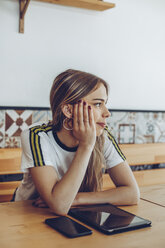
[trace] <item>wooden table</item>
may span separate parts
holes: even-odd
[[[160,185],[156,185],[146,186],[140,187],[141,197],[143,199],[151,202],[154,203],[163,207],[165,207],[165,184],[158,184]]]
[[[65,237],[48,226],[43,222],[47,218],[54,217],[54,214],[48,209],[43,209],[32,207],[32,201],[0,203],[0,248],[66,248],[68,247],[75,248],[83,247],[88,248],[101,248],[99,247],[108,248],[140,248],[138,247],[147,248],[164,248],[165,244],[165,236],[164,232],[165,228],[165,208],[146,201],[141,200],[138,206],[121,207],[124,209],[140,216],[152,220],[152,227],[132,231],[111,236],[105,235],[93,229],[93,235],[70,239]]]

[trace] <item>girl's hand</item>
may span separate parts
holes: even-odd
[[[84,102],[80,100],[77,104],[74,105],[73,114],[73,134],[75,138],[79,141],[79,146],[91,147],[93,148],[95,144],[96,140],[96,128],[94,120],[93,111],[90,105],[88,105],[84,100]]]
[[[33,206],[41,208],[48,208],[48,205],[40,198],[42,197],[38,197],[32,204]]]

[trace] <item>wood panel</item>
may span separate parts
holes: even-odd
[[[146,144],[121,144],[119,145],[122,151],[126,157],[129,164],[132,166],[136,165],[153,164],[165,163],[165,143],[148,143]]]
[[[148,201],[161,206],[164,207],[165,207],[165,184],[160,184],[156,185],[144,186],[140,188],[141,196],[141,198]]]
[[[111,8],[115,7],[115,4],[113,3],[106,2],[98,0],[35,0],[37,1],[51,3],[61,5],[75,7],[88,9],[93,10],[103,11]]]
[[[1,182],[0,185],[0,203],[4,202],[11,201],[11,200],[16,189],[19,185],[20,185],[21,181],[12,181],[10,182]]]
[[[21,149],[19,148],[2,148],[4,149],[0,149],[0,175],[7,175],[18,174],[22,174],[21,169],[20,171],[21,159]],[[0,182],[0,202],[4,202],[9,201],[12,199],[13,194],[15,190],[20,184],[22,182],[18,181],[11,181],[9,182]]]
[[[133,173],[137,182],[139,186],[146,186],[150,185],[165,184],[165,168],[161,169],[156,169],[148,170],[138,171],[134,171]],[[114,185],[108,174],[104,174],[103,177],[103,190],[105,190],[114,187]]]
[[[106,235],[90,227],[93,231],[94,234],[73,239],[69,239],[64,236],[44,223],[46,218],[52,218],[56,217],[55,214],[51,213],[49,209],[45,208],[36,208],[32,205],[32,201],[13,202],[0,204],[0,218],[1,222],[0,229],[0,243],[2,248],[30,248],[28,247],[37,248],[43,248],[47,247],[52,248],[65,248],[69,247],[76,248],[98,248],[102,247],[107,248],[140,248],[138,247],[147,248],[163,248],[165,243],[164,226],[165,228],[165,209],[157,205],[141,200],[139,205],[121,207],[125,210],[152,221],[152,227],[132,231],[125,233],[121,233],[113,235]]]
[[[23,173],[20,171],[21,157],[21,149],[19,148],[2,148],[4,149],[0,149],[0,175],[11,174],[16,174]]]

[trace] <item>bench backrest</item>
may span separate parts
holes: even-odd
[[[0,149],[0,175],[11,174],[17,174],[22,172],[20,172],[21,154],[21,149],[19,148],[4,148]]]
[[[119,146],[126,157],[127,160],[130,166],[142,165],[146,165],[165,163],[165,143],[149,143],[145,144],[120,144]],[[158,184],[164,184],[165,182],[165,168],[160,168],[162,169],[155,169],[145,170],[133,171],[134,175],[139,186],[153,185]],[[110,179],[108,174],[103,175],[103,189],[107,189],[114,186],[113,182]]]
[[[0,175],[4,175],[3,176],[7,175],[18,174],[22,174],[21,170],[20,172],[21,154],[21,149],[19,148],[2,148],[4,149],[0,149]],[[12,199],[12,196],[15,190],[18,186],[20,183],[20,181],[13,181],[9,182],[0,182],[0,202],[9,201]]]
[[[119,145],[127,160],[131,167],[136,165],[153,164],[165,163],[165,143],[149,143],[147,144],[121,144]],[[20,171],[21,155],[21,148],[5,148],[0,150],[0,175],[5,175],[16,174],[23,173]],[[165,168],[161,169],[156,169],[140,171],[135,171],[133,172],[137,181],[139,186],[144,185],[149,185],[165,183]],[[20,183],[18,180],[14,182],[0,182],[0,202],[10,200],[13,194],[15,189]],[[103,178],[103,187],[104,189],[114,186],[108,175],[105,174]]]
[[[125,155],[130,166],[140,165],[151,164],[156,164],[165,163],[165,143],[149,143],[147,144],[121,144],[119,145],[124,154]]]

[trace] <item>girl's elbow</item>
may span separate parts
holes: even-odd
[[[64,205],[59,203],[57,204],[58,203],[53,204],[55,203],[51,204],[50,209],[51,207],[51,209],[56,215],[65,216],[67,215],[69,211],[69,207],[68,206],[64,206]]]
[[[140,192],[139,188],[134,189],[136,190],[132,190],[132,205],[138,205],[140,201]]]
[[[140,201],[140,197],[136,196],[134,196],[132,201],[132,205],[138,205]]]
[[[53,209],[52,210],[55,215],[62,216],[66,216],[67,215],[67,211],[64,211],[60,209],[55,208]]]

